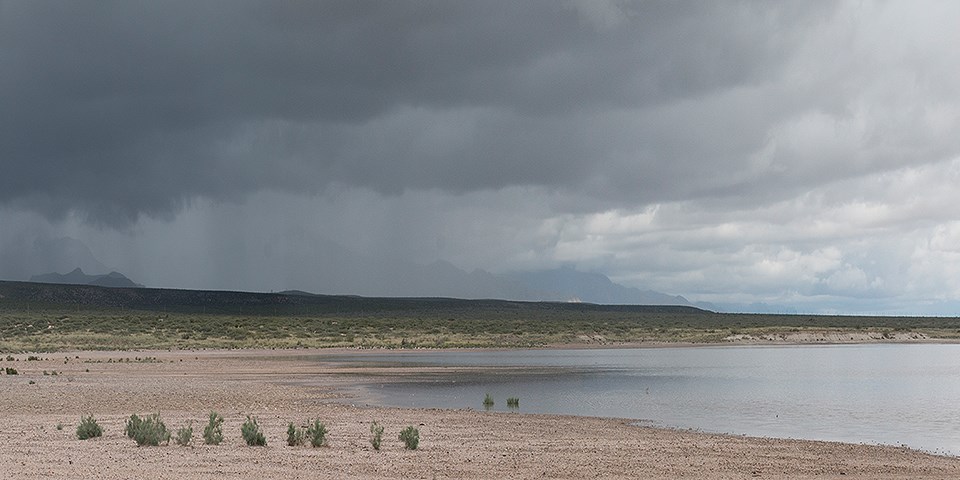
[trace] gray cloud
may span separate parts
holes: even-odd
[[[105,224],[125,225],[142,215],[171,216],[191,197],[238,198],[258,190],[321,191],[334,181],[389,193],[434,187],[455,193],[525,184],[555,187],[616,201],[643,202],[716,188],[712,179],[717,171],[742,171],[741,157],[763,146],[765,130],[753,128],[771,116],[750,114],[742,121],[723,98],[692,109],[685,103],[776,81],[810,28],[830,17],[830,4],[684,3],[662,2],[289,2],[103,2],[95,4],[5,1],[0,16],[0,150],[6,173],[0,181],[0,200],[58,217],[73,210]],[[688,189],[667,179],[691,176]],[[763,102],[763,94],[746,94],[745,102]],[[714,142],[690,142],[704,135]],[[715,157],[715,168],[703,161]]]
[[[295,288],[390,292],[367,279],[407,264],[448,260],[459,266],[501,272],[569,266],[608,274],[619,282],[709,301],[797,305],[801,311],[931,311],[960,297],[960,220],[955,213],[960,177],[960,30],[960,4],[901,2],[679,2],[602,0],[469,2],[53,2],[0,0],[0,275],[17,279],[50,268],[44,248],[63,236],[83,240],[96,258],[148,285],[256,289]],[[342,246],[371,261],[352,284],[336,283],[344,272],[315,272],[314,264],[343,264]]]

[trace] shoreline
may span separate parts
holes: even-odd
[[[69,352],[40,355],[44,360],[28,361],[26,353],[15,356],[20,361],[0,363],[19,369],[19,375],[0,375],[0,402],[8,412],[0,418],[0,440],[7,453],[0,458],[0,470],[18,478],[131,478],[149,468],[159,472],[157,478],[299,478],[303,475],[333,478],[395,478],[406,476],[449,478],[582,478],[586,476],[667,478],[690,476],[702,478],[850,478],[940,478],[960,475],[960,459],[899,447],[741,436],[637,425],[633,419],[371,406],[342,403],[339,389],[350,384],[330,367],[296,359],[308,352],[331,354],[333,350],[229,350],[207,351]],[[226,418],[224,446],[166,447],[138,447],[123,435],[123,422],[130,414],[160,412],[171,431],[193,421],[196,442],[207,411],[218,410]],[[285,446],[285,423],[302,421],[319,417],[330,429],[330,446],[316,449]],[[269,440],[266,448],[245,447],[239,439],[239,425],[246,414],[258,415]],[[105,428],[104,438],[79,442],[72,434],[80,416],[94,414]],[[405,424],[420,425],[421,450],[405,451],[396,439],[396,431]],[[370,420],[386,425],[383,452],[374,452],[368,442]],[[338,353],[356,353],[364,350],[344,349]],[[45,371],[58,371],[55,376],[41,374]]]
[[[826,341],[764,340],[758,339],[715,342],[670,342],[658,341],[591,343],[557,343],[534,346],[472,347],[429,347],[425,346],[397,348],[357,346],[257,348],[202,348],[168,349],[134,348],[123,350],[86,350],[70,349],[51,351],[27,351],[5,354],[14,356],[43,355],[96,355],[100,353],[118,355],[133,353],[155,354],[174,353],[198,353],[227,356],[238,354],[260,356],[281,355],[297,352],[305,352],[309,355],[351,353],[367,351],[404,353],[402,352],[445,351],[504,351],[553,349],[558,350],[619,349],[699,348],[734,347],[834,346],[859,345],[913,345],[940,344],[947,345],[960,344],[960,338],[925,337],[916,339],[858,339],[843,341]]]

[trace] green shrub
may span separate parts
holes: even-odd
[[[204,429],[203,436],[205,445],[219,445],[223,439],[222,427],[224,420],[222,416],[213,410],[209,415],[208,425]]]
[[[418,429],[412,426],[408,426],[400,432],[399,439],[404,442],[406,448],[411,450],[415,450],[418,448],[419,440],[419,433]]]
[[[370,431],[372,436],[370,440],[371,444],[375,450],[379,451],[380,449],[384,427],[380,425],[375,421],[373,421],[370,427]]]
[[[296,426],[291,422],[288,424],[287,435],[287,442],[288,446],[294,446],[303,445],[304,441],[304,433],[303,429]]]
[[[129,438],[133,439],[136,431],[139,429],[142,419],[138,415],[134,414],[126,421],[125,427],[125,435]]]
[[[519,408],[519,398],[515,397],[509,397],[506,401],[506,405],[510,408]]]
[[[325,445],[326,441],[325,438],[327,431],[324,424],[318,419],[316,419],[308,426],[306,434],[310,441],[312,447],[319,447]]]
[[[103,431],[92,415],[81,417],[81,421],[77,428],[76,433],[78,439],[83,440],[102,436]]]
[[[256,418],[252,418],[248,415],[245,422],[241,427],[241,433],[244,440],[249,446],[266,446],[266,439],[262,432],[261,432]]]
[[[492,396],[488,393],[487,393],[483,401],[483,404],[486,409],[490,409],[494,406],[495,402]]]
[[[182,427],[178,429],[176,434],[175,441],[177,445],[182,446],[189,446],[192,441],[193,435],[192,422],[186,427]]]
[[[134,440],[138,446],[157,446],[161,443],[169,443],[171,435],[158,413],[143,417],[139,417],[135,414],[130,417],[126,424],[125,431],[126,435]]]

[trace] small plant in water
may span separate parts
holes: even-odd
[[[484,398],[483,403],[484,408],[489,410],[490,409],[494,406],[495,402],[492,396],[488,393],[487,393]]]
[[[380,425],[375,421],[373,421],[370,427],[371,437],[370,441],[372,446],[375,450],[379,451],[380,449],[384,427]]]
[[[87,417],[82,417],[76,431],[77,438],[81,440],[102,436],[103,431],[92,415],[85,416]]]
[[[507,407],[512,408],[514,409],[519,408],[519,398],[517,397],[509,397],[506,401],[506,403]]]
[[[324,424],[318,419],[315,419],[308,427],[306,434],[310,441],[312,447],[319,447],[325,445],[326,441],[325,438],[327,431]]]
[[[405,444],[405,448],[412,450],[416,450],[418,448],[419,440],[419,433],[418,429],[412,426],[408,426],[400,432],[399,439]]]
[[[243,438],[247,445],[252,446],[266,446],[266,440],[264,435],[260,430],[257,420],[248,415],[245,421],[241,427],[241,433]]]
[[[222,427],[224,420],[222,416],[213,410],[209,415],[209,420],[207,426],[205,426],[203,433],[204,443],[208,445],[219,445],[223,439]]]

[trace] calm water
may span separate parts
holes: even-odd
[[[520,397],[520,412],[553,413],[631,418],[656,425],[749,435],[903,445],[939,453],[960,454],[960,345],[852,345],[848,346],[725,347],[586,350],[535,350],[472,352],[448,351],[335,356],[324,356],[321,360],[353,365],[459,367],[459,371],[422,375],[397,383],[363,383],[362,396],[369,401],[380,405],[482,409],[482,398],[489,392],[496,400],[495,410],[506,411],[506,397]]]

